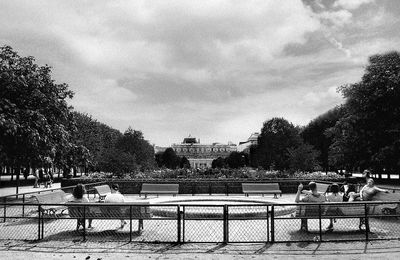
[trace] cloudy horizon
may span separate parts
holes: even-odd
[[[52,66],[54,79],[59,83],[66,82],[76,94],[70,103],[79,112],[87,113],[97,120],[123,132],[130,126],[143,132],[145,138],[154,145],[165,146],[180,142],[190,134],[205,143],[232,141],[236,144],[247,139],[252,132],[259,132],[264,121],[276,117],[282,117],[296,125],[305,125],[317,116],[342,103],[344,99],[335,91],[339,86],[359,81],[371,55],[399,49],[400,5],[397,0],[313,0],[269,1],[263,0],[229,1],[225,0],[127,1],[43,1],[0,0],[0,45],[9,45],[22,56],[34,56],[39,64]]]

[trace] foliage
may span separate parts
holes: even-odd
[[[314,149],[312,145],[306,144],[302,144],[297,147],[293,148],[288,148],[289,160],[290,167],[289,167],[292,172],[303,171],[312,171],[317,170],[320,168],[319,163],[317,159],[319,152]]]
[[[261,166],[266,169],[271,169],[284,170],[289,168],[289,158],[288,149],[291,148],[296,147],[301,144],[301,139],[299,133],[299,129],[294,126],[286,120],[282,118],[273,118],[265,122],[264,123],[258,140],[258,144],[255,149],[251,149],[252,153],[250,155],[257,164],[252,166],[254,167]]]
[[[180,162],[180,158],[176,155],[175,151],[171,148],[167,148],[164,152],[161,157],[162,162],[162,166],[164,166],[170,169],[174,169],[178,167],[179,167]]]
[[[329,131],[333,139],[333,142],[330,148],[330,161],[338,167],[342,166],[349,170],[355,167],[363,169],[370,167],[379,172],[385,169],[389,172],[398,172],[400,168],[400,105],[400,52],[391,52],[383,55],[375,55],[370,58],[364,74],[360,82],[353,84],[342,86],[340,89],[346,101],[344,105],[345,113]]]
[[[335,125],[337,121],[341,118],[344,113],[344,110],[342,106],[337,106],[313,120],[305,127],[301,130],[300,134],[305,143],[312,145],[319,153],[317,159],[321,164],[322,168],[326,171],[330,170],[328,156],[329,148],[332,143],[332,136],[327,134],[327,130]]]
[[[70,133],[73,129],[73,120],[71,112],[72,108],[67,105],[67,100],[73,97],[72,91],[68,90],[68,85],[64,83],[58,84],[52,79],[50,66],[38,66],[33,57],[21,57],[9,46],[0,47],[0,153],[4,163],[19,168],[19,166],[33,167],[54,164],[63,164],[63,158],[74,149],[79,151],[80,147],[75,147],[71,141]]]
[[[224,158],[220,157],[217,158],[212,161],[212,168],[224,168],[226,167],[226,163]]]
[[[249,164],[248,160],[248,156],[246,153],[240,152],[231,152],[227,158],[225,159],[226,165],[230,168],[235,169],[247,166]]]

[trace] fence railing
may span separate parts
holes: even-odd
[[[70,203],[64,204],[64,210],[60,209],[56,214],[46,214],[41,208],[52,206],[61,206],[56,204],[10,203],[0,203],[0,240],[10,239],[27,240],[62,240],[79,241],[77,240],[144,242],[219,242],[223,243],[248,242],[292,242],[373,240],[390,239],[400,239],[399,203],[387,202],[327,203],[321,204],[304,203],[294,204],[250,204],[230,205],[152,204],[126,203],[122,204],[94,203]],[[307,230],[301,230],[301,226],[307,220]],[[332,220],[333,230],[327,229]],[[90,219],[92,223],[92,228],[87,227]],[[86,224],[78,227],[78,222]]]

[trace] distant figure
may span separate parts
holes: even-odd
[[[105,203],[123,203],[125,202],[125,198],[124,197],[119,191],[119,185],[117,184],[113,184],[111,190],[111,194],[107,195],[105,199]],[[121,219],[121,224],[120,228],[123,229],[126,223],[127,222],[123,219]],[[120,211],[119,214],[121,215]],[[115,213],[118,214],[118,212]],[[117,212],[117,209],[116,210]]]
[[[38,172],[39,183],[39,187],[40,187],[40,183],[43,183],[44,181],[43,177],[44,179],[44,169],[42,168],[40,168]]]
[[[317,191],[317,184],[314,182],[310,182],[308,186],[309,186],[310,192],[307,192],[305,196],[301,199],[300,200],[300,195],[302,191],[303,187],[303,186],[300,182],[296,195],[295,202],[297,203],[301,202],[316,203],[321,202],[325,202],[326,200],[325,196]],[[301,228],[299,229],[303,230],[308,231],[308,228],[307,219],[301,219]]]
[[[84,185],[82,184],[77,184],[75,188],[74,186],[73,193],[73,202],[80,203],[87,203],[89,202],[88,198],[84,196],[86,194],[86,190]],[[85,222],[84,224],[83,219],[78,219],[77,222],[77,228],[78,230],[80,226],[84,227],[85,226]],[[88,228],[92,228],[92,219],[88,219]]]
[[[327,202],[343,202],[343,195],[339,194],[339,186],[337,183],[333,183],[331,186],[331,192],[333,192],[326,197]],[[338,207],[327,207],[327,210],[331,211],[332,216],[333,215],[337,215],[338,214],[337,209],[338,211]],[[336,222],[336,220],[331,218],[329,226],[325,229],[328,231],[333,231],[333,222]]]
[[[354,201],[360,201],[358,200],[366,201],[370,201],[378,192],[382,192],[389,193],[389,191],[385,189],[377,188],[379,187],[375,186],[374,181],[372,178],[368,178],[367,180],[367,184],[361,189],[359,193],[357,193],[350,195],[349,202]]]
[[[39,182],[38,171],[39,170],[35,169],[34,168],[33,175],[35,179],[34,186],[33,188],[38,188],[39,186]]]

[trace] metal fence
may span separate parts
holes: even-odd
[[[65,204],[54,214],[46,214],[40,208],[61,205],[14,202],[2,202],[0,206],[0,240],[6,240],[10,239],[21,240],[115,241],[138,242],[221,242],[225,243],[244,242],[287,242],[338,241],[400,239],[399,203],[387,202],[374,202],[307,204],[264,204],[232,205],[211,205],[147,204],[129,203],[121,204],[87,203],[83,204],[73,203]],[[301,223],[307,219],[308,224],[308,231],[300,230]],[[314,208],[314,211],[308,214],[301,213],[302,207]],[[333,230],[326,230],[331,218],[333,223]],[[80,209],[79,213],[72,214],[72,207]],[[92,228],[88,228],[89,219],[92,219]],[[121,217],[126,224],[121,227]],[[86,225],[77,227],[78,222]],[[122,210],[126,213],[117,213]]]

